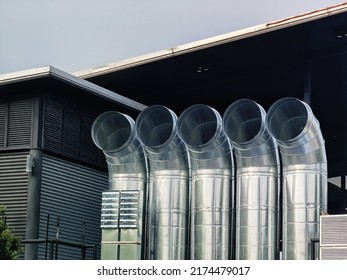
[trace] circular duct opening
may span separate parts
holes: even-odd
[[[212,139],[213,139],[218,132],[217,130],[218,126],[218,119],[215,110],[206,105],[198,104],[190,107],[185,110],[180,116],[178,120],[178,132],[183,141],[188,145],[192,147],[200,147],[205,145]]]
[[[226,134],[231,141],[238,144],[244,144],[248,143],[257,137],[261,132],[262,125],[265,113],[262,111],[258,104],[251,100],[245,99],[241,99],[231,104],[227,109],[223,117],[223,127]]]
[[[128,142],[132,135],[133,124],[130,118],[118,112],[109,111],[104,113],[97,117],[93,124],[92,129],[92,138],[96,146],[103,150],[108,152],[112,152],[120,150]]]
[[[153,148],[157,148],[166,144],[171,138],[174,133],[175,126],[175,122],[177,118],[175,114],[170,110],[164,106],[158,105],[154,105],[143,110],[138,117],[136,121],[136,129],[137,135],[139,139],[145,146]]]
[[[295,98],[283,98],[274,103],[270,108],[267,115],[267,122],[270,133],[278,140],[283,142],[293,140],[301,134],[305,128],[308,120],[308,112],[306,107],[304,103],[299,100]]]

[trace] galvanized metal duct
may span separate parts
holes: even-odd
[[[143,147],[136,135],[134,120],[128,116],[118,112],[108,111],[98,116],[95,120],[92,126],[92,138],[96,146],[103,150],[108,164],[109,178],[109,191],[102,194],[102,215],[101,219],[102,235],[102,259],[139,259],[143,258],[144,250],[144,231],[145,195],[147,179],[147,170],[145,157]]]
[[[146,255],[148,259],[173,260],[180,260],[187,259],[188,243],[189,186],[189,166],[186,146],[179,137],[177,133],[177,117],[175,113],[166,107],[159,105],[154,105],[147,108],[140,113],[136,120],[136,131],[139,139],[144,145],[148,159],[149,171],[148,199],[147,214],[147,240],[148,242]]]
[[[318,120],[314,116],[310,107],[305,103],[295,98],[290,97],[281,99],[274,103],[270,108],[268,112],[266,121],[270,132],[277,141],[279,146],[282,164],[283,198],[283,259],[310,259],[310,247],[312,238],[319,238],[319,233],[320,211],[327,211],[327,161],[324,143]]]
[[[187,144],[191,162],[191,203],[190,207],[191,215],[190,259],[195,260],[203,259],[208,260],[214,259],[215,260],[230,259],[232,255],[233,226],[234,174],[234,170],[231,146],[222,129],[222,119],[218,112],[214,109],[206,105],[198,104],[188,108],[179,116],[178,123],[178,132],[181,138]]]
[[[235,157],[236,169],[236,233],[235,256],[236,260],[269,260],[278,259],[279,255],[279,239],[278,222],[280,175],[280,169],[279,156],[276,142],[268,132],[265,121],[266,114],[264,109],[260,105],[249,99],[240,99],[229,106],[223,116],[223,127],[227,136],[233,144]]]

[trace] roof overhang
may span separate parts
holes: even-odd
[[[4,85],[26,82],[32,80],[46,78],[50,78],[79,89],[99,97],[137,111],[141,111],[146,108],[146,106],[136,101],[130,99],[90,82],[80,78],[58,69],[51,66],[44,66],[46,67],[35,68],[17,72],[9,73],[4,74],[0,75],[0,87]]]
[[[82,70],[74,73],[74,75],[83,79],[87,79],[134,67],[145,64],[151,63],[156,61],[205,49],[220,45],[225,44],[255,36],[298,25],[342,13],[347,12],[347,3],[343,3],[341,4],[290,17],[266,23],[243,29],[220,35],[182,45],[163,50],[127,59],[117,62],[89,69]]]

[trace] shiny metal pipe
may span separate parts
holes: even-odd
[[[178,132],[181,138],[187,145],[190,157],[191,165],[191,201],[190,210],[191,212],[190,259],[195,260],[217,260],[230,259],[232,255],[233,245],[232,246],[233,234],[233,224],[234,178],[234,169],[232,151],[230,144],[222,129],[222,119],[218,112],[214,109],[206,105],[200,104],[196,104],[186,109],[178,118]]]
[[[143,259],[145,249],[144,236],[144,220],[147,178],[147,167],[143,147],[136,135],[135,130],[135,123],[133,119],[128,116],[118,112],[109,111],[103,113],[96,118],[92,126],[92,138],[96,146],[102,150],[105,155],[108,166],[109,176],[109,191],[102,193],[102,203],[101,226],[102,230],[101,259]]]
[[[279,223],[279,203],[280,169],[279,156],[276,142],[268,132],[265,121],[266,114],[264,109],[260,105],[249,99],[240,99],[229,106],[223,116],[223,128],[227,136],[233,144],[235,157],[236,169],[236,231],[235,258],[238,260],[273,260],[279,258],[279,233],[278,229]]]
[[[136,120],[136,131],[140,141],[143,143],[148,158],[149,172],[148,198],[147,215],[147,237],[148,243],[146,255],[148,259],[163,260],[180,260],[187,259],[188,243],[189,185],[189,164],[186,146],[177,134],[177,118],[176,114],[165,106],[155,105],[147,108],[140,113]]]
[[[311,239],[319,237],[320,212],[327,211],[327,161],[324,142],[318,121],[315,117],[310,107],[305,103],[295,98],[289,97],[278,100],[272,105],[268,112],[266,121],[270,132],[277,141],[279,146],[282,164],[283,200],[283,259],[311,259],[310,253]]]

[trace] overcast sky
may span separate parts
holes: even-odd
[[[0,73],[12,72],[49,65],[71,73],[78,71],[169,48],[241,29],[342,3],[345,1],[331,0],[263,0],[177,0],[173,1],[157,0],[0,0]]]

